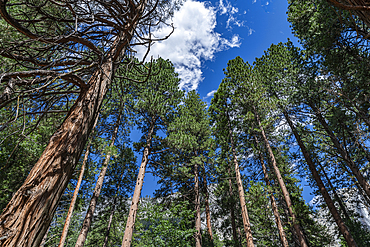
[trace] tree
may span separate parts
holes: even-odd
[[[144,147],[142,158],[129,214],[127,220],[125,234],[122,243],[122,247],[129,247],[131,244],[137,211],[145,174],[146,167],[149,161],[149,154],[162,151],[159,150],[161,142],[158,132],[166,130],[166,124],[170,119],[177,104],[179,104],[183,93],[179,89],[179,80],[172,64],[168,61],[161,59],[154,62],[153,75],[149,76],[147,82],[138,85],[136,91],[133,92],[134,96],[134,102],[133,109],[136,113],[138,118],[136,121],[140,123],[139,128],[143,133],[143,138],[145,140],[140,147]]]
[[[247,246],[254,246],[251,228],[245,200],[243,184],[241,177],[239,165],[236,152],[236,143],[234,135],[235,121],[230,120],[237,117],[233,115],[239,110],[231,108],[229,104],[230,102],[234,102],[233,95],[228,94],[235,91],[238,83],[240,83],[240,79],[243,80],[243,74],[239,75],[233,78],[231,73],[233,68],[229,61],[227,70],[225,71],[226,77],[220,86],[212,101],[210,110],[214,121],[216,124],[215,134],[221,143],[221,147],[226,148],[227,152],[231,151],[230,154],[234,167],[236,176],[236,180],[243,220],[243,225],[246,236]],[[236,110],[233,112],[229,112],[229,110]],[[227,146],[230,145],[230,148]]]
[[[13,45],[14,40],[2,45],[4,51],[1,55],[13,60],[16,69],[2,75],[7,83],[19,78],[13,85],[17,85],[20,89],[20,93],[25,92],[23,88],[29,90],[28,97],[41,90],[43,96],[50,94],[55,86],[61,88],[56,94],[68,95],[69,88],[78,88],[78,97],[68,112],[64,121],[51,138],[42,155],[31,171],[28,177],[3,212],[0,218],[0,222],[4,222],[0,228],[0,235],[4,237],[0,241],[3,246],[12,246],[39,245],[49,225],[59,200],[65,189],[83,150],[96,118],[106,93],[112,81],[118,62],[122,61],[133,37],[140,39],[140,34],[145,35],[155,23],[161,23],[163,19],[156,9],[159,2],[139,1],[128,1],[109,3],[98,1],[81,1],[74,3],[67,2],[62,4],[46,1],[31,2],[27,1],[17,1],[16,8],[23,8],[21,12],[16,11],[12,2],[4,0],[0,2],[0,13],[3,19],[25,37]],[[4,105],[14,100],[11,96],[7,96]],[[17,49],[21,43],[24,49]],[[65,90],[65,85],[71,85]],[[135,32],[137,26],[139,31]]]
[[[195,217],[195,243],[196,247],[200,247],[202,245],[201,230],[201,191],[200,179],[201,169],[207,161],[207,157],[211,157],[212,153],[212,145],[213,141],[211,137],[211,132],[209,126],[209,118],[206,109],[205,103],[201,101],[199,95],[194,91],[190,91],[183,100],[183,105],[178,105],[176,116],[173,121],[169,124],[167,140],[171,148],[175,149],[179,157],[179,163],[184,164],[187,177],[189,178],[193,178],[193,194]]]

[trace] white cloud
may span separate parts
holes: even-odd
[[[235,25],[239,27],[244,26],[244,22],[239,20],[235,17],[235,14],[237,14],[239,10],[239,9],[234,7],[226,0],[219,0],[218,9],[219,14],[222,15],[226,14],[228,15],[228,19],[226,23],[226,27],[229,28],[233,27],[231,26],[234,25]]]
[[[208,99],[208,97],[212,97],[213,96],[216,91],[217,93],[217,90],[213,90],[208,93],[207,94],[206,98],[207,97]]]
[[[250,28],[248,32],[248,36],[252,35],[253,31],[254,32],[256,31]]]
[[[152,45],[148,58],[152,55],[155,59],[159,56],[165,59],[169,59],[174,64],[176,71],[181,79],[180,85],[181,89],[190,90],[196,89],[201,81],[203,80],[201,67],[202,61],[214,59],[214,53],[227,49],[240,46],[240,39],[238,35],[234,35],[230,40],[224,38],[218,33],[214,31],[217,23],[216,18],[217,9],[211,6],[208,6],[203,3],[192,0],[185,1],[180,9],[174,13],[173,22],[175,29],[174,33],[166,40],[158,42]],[[171,27],[165,27],[153,32],[154,37],[164,37],[171,32]],[[144,56],[145,51],[145,47],[137,47],[139,58]]]

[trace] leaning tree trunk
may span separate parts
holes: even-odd
[[[228,123],[229,135],[231,145],[233,160],[233,162],[235,166],[236,179],[240,201],[241,208],[242,212],[243,225],[246,236],[247,243],[247,247],[254,247],[253,239],[252,234],[249,218],[246,204],[245,199],[244,190],[240,173],[239,165],[237,160],[234,141],[233,138],[233,133],[231,128],[230,119],[227,113],[226,115]]]
[[[61,197],[70,179],[87,141],[104,98],[113,78],[114,68],[114,63],[120,58],[120,54],[125,50],[132,38],[135,27],[144,7],[144,2],[139,8],[135,9],[138,13],[132,13],[133,18],[132,23],[128,23],[126,31],[121,33],[117,39],[113,44],[107,57],[100,66],[98,70],[93,73],[88,82],[88,88],[82,91],[60,127],[53,135],[40,158],[31,171],[23,184],[13,197],[5,209],[0,217],[0,246],[7,247],[39,246],[49,226]]]
[[[122,243],[121,247],[130,247],[131,245],[135,221],[138,208],[139,201],[144,180],[146,167],[148,163],[149,159],[150,150],[152,139],[152,133],[153,135],[156,119],[152,118],[146,140],[146,145],[144,149],[141,163],[134,192],[130,209],[125,229],[124,237]]]
[[[322,195],[329,209],[329,210],[333,217],[340,231],[347,243],[351,247],[357,247],[357,245],[350,232],[349,232],[347,227],[343,221],[334,204],[318,172],[301,138],[289,116],[287,112],[283,108],[283,113],[296,139],[306,161],[318,187],[320,192]],[[329,181],[330,184],[330,180]]]
[[[110,162],[111,155],[112,154],[108,153],[104,161],[97,181],[95,187],[89,206],[89,207],[85,216],[80,233],[76,242],[75,247],[80,247],[84,246],[87,236],[89,230],[92,222],[93,214],[94,214],[98,199],[100,195],[101,189],[103,185],[105,175],[108,168],[109,160]],[[116,139],[120,123],[122,111],[120,108],[120,112],[115,125],[113,134],[112,135],[111,142],[109,147],[113,147]]]
[[[269,144],[268,140],[266,136],[258,114],[254,106],[254,112],[258,126],[261,132],[262,137],[264,141],[265,146],[269,154],[271,162],[280,187],[282,191],[285,200],[289,211],[289,215],[291,216],[294,228],[298,237],[299,243],[302,247],[308,247],[308,246],[304,237],[304,235],[297,221],[295,214],[293,210],[293,207],[288,190],[287,190],[286,186],[276,162],[275,157]]]
[[[314,105],[310,103],[309,105],[312,109],[316,115],[317,119],[323,127],[341,156],[341,158],[345,161],[347,165],[354,175],[365,192],[367,197],[370,199],[370,186],[369,184],[363,176],[359,169],[350,157],[348,152],[347,151],[341,144],[326,122],[318,108]]]
[[[82,182],[85,169],[85,168],[89,154],[91,144],[91,140],[86,148],[86,150],[81,168],[80,174],[78,180],[70,205],[65,222],[62,232],[61,238],[58,247],[63,247],[65,243],[69,228],[75,205],[79,191]],[[98,116],[95,121],[93,128],[93,130],[95,129],[99,116]]]
[[[268,192],[270,196],[270,199],[273,212],[278,230],[281,242],[283,247],[289,247],[289,246],[284,229],[282,223],[276,202],[273,193],[271,186],[270,181],[266,167],[262,156],[261,151],[258,150],[258,153],[260,161],[262,166],[264,177],[265,182],[268,189]],[[256,136],[254,136],[255,142],[256,140],[257,147],[259,146],[259,142]]]

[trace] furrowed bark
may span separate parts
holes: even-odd
[[[322,115],[318,108],[312,104],[309,104],[312,109],[316,115],[317,119],[323,127],[326,132],[330,138],[335,147],[341,156],[341,158],[345,161],[347,165],[354,175],[366,194],[369,200],[370,198],[370,186],[366,180],[363,176],[359,169],[350,157],[348,153],[331,130]]]
[[[283,247],[289,247],[289,246],[284,229],[281,220],[277,205],[273,194],[267,170],[264,162],[263,157],[260,151],[258,151],[259,158],[260,160],[264,175],[264,179],[267,187],[270,198],[272,209],[274,215],[280,238],[281,243]],[[256,136],[254,136],[257,146],[259,146],[259,142]]]
[[[51,138],[49,143],[39,160],[31,171],[25,182],[13,197],[0,218],[0,234],[3,238],[0,242],[1,246],[38,246],[49,225],[61,197],[69,181],[90,133],[107,88],[110,83],[110,78],[113,67],[113,62],[109,60],[102,65],[102,70],[96,71],[89,81],[90,88],[86,91],[82,92],[60,128]]]
[[[258,126],[261,132],[262,137],[264,141],[265,146],[269,154],[271,162],[280,187],[282,191],[285,200],[288,207],[289,213],[292,219],[293,225],[294,228],[298,237],[299,243],[302,247],[308,247],[308,246],[304,237],[304,235],[298,223],[294,211],[293,213],[293,208],[289,193],[285,185],[285,183],[282,177],[279,169],[274,155],[268,141],[261,123],[259,116],[255,107],[253,107],[254,111],[254,112]]]
[[[233,162],[235,167],[236,179],[238,190],[241,207],[242,213],[243,225],[246,236],[247,243],[247,247],[254,247],[253,239],[250,224],[248,213],[245,200],[244,190],[241,178],[239,166],[236,155],[235,146],[233,138],[233,134],[228,114],[226,114],[227,120],[228,122],[229,136],[231,144],[232,153],[233,157]]]
[[[347,227],[343,221],[334,204],[324,184],[321,179],[320,175],[317,170],[314,163],[301,138],[289,116],[287,112],[283,109],[283,113],[295,137],[302,152],[312,174],[318,187],[320,192],[324,199],[324,200],[328,207],[330,212],[332,215],[340,231],[347,243],[351,247],[357,247],[357,245],[350,232],[349,232]],[[327,181],[330,183],[330,180]]]
[[[65,243],[69,228],[75,205],[80,187],[82,182],[86,164],[89,154],[91,143],[90,141],[88,145],[86,148],[86,150],[81,168],[80,174],[78,180],[72,199],[70,205],[65,222],[63,229],[61,238],[58,247],[63,247]],[[98,120],[98,116],[95,121],[93,128],[93,131],[95,128]]]
[[[132,238],[136,216],[138,208],[139,201],[144,180],[146,167],[148,163],[151,145],[152,137],[153,131],[154,133],[155,121],[156,121],[153,116],[151,123],[147,136],[146,141],[146,145],[144,149],[141,163],[134,192],[130,209],[125,229],[124,237],[122,243],[121,247],[131,247]]]
[[[59,129],[54,133],[40,158],[31,171],[24,183],[12,198],[0,217],[0,245],[3,247],[24,246],[31,247],[38,247],[49,226],[60,199],[70,179],[83,150],[109,86],[111,84],[114,67],[115,58],[119,59],[122,50],[125,50],[131,40],[134,29],[141,13],[143,9],[137,8],[138,13],[133,13],[133,22],[127,25],[127,31],[121,34],[114,43],[105,61],[101,64],[100,68],[93,73],[88,82],[88,88],[82,91]]]
[[[107,154],[102,166],[102,168],[97,181],[96,184],[86,215],[79,235],[77,240],[76,243],[75,247],[83,247],[86,240],[88,232],[92,223],[93,214],[94,214],[97,202],[100,195],[101,189],[103,185],[105,175],[108,168],[108,166],[111,156],[111,154]],[[112,135],[110,146],[111,147],[113,147],[116,139],[120,123],[122,113],[120,108],[120,112],[115,125],[114,131]]]

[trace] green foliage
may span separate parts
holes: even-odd
[[[192,240],[195,230],[189,227],[189,222],[193,219],[194,212],[188,209],[189,207],[188,202],[179,202],[167,208],[162,204],[155,202],[155,199],[148,198],[142,201],[140,209],[138,213],[137,222],[135,226],[135,232],[132,246],[137,247],[168,247],[189,247],[193,246]],[[148,202],[144,201],[148,199]]]

